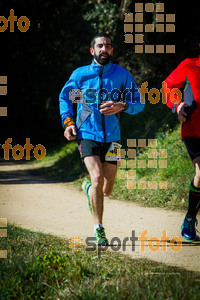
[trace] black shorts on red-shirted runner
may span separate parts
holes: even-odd
[[[184,142],[189,155],[192,161],[198,157],[200,157],[200,138],[192,137],[183,137],[183,140]]]

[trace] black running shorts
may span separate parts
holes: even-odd
[[[109,147],[110,147],[111,143],[105,143],[92,140],[88,139],[80,139],[82,140],[78,140],[78,146],[80,154],[82,159],[87,156],[92,156],[96,155],[99,156],[102,163],[105,163],[105,156],[108,151]],[[117,164],[117,161],[106,161],[112,164]]]
[[[183,140],[187,149],[189,155],[192,161],[196,158],[199,157],[200,157],[200,138],[190,137],[183,137]]]

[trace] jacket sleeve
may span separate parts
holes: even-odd
[[[141,98],[141,96],[136,83],[135,82],[132,76],[131,76],[129,72],[124,86],[124,100],[128,103],[128,107],[124,112],[129,114],[134,115],[144,110],[145,104],[142,104],[140,100]]]
[[[74,72],[73,72],[69,79],[66,83],[62,89],[60,94],[59,95],[59,101],[60,113],[63,127],[65,128],[64,123],[65,119],[69,117],[73,120],[73,103],[71,99],[70,98],[70,91],[71,93],[73,89],[78,89],[78,87],[77,83],[75,79]]]
[[[179,92],[179,94],[176,93],[172,93],[174,89],[174,92],[178,89],[185,85],[186,79],[185,72],[185,68],[186,60],[184,60],[184,61],[180,63],[176,69],[166,78],[163,85],[166,99],[166,103],[169,108],[173,109],[174,105],[176,105],[176,111],[178,107],[178,106],[181,102],[182,96]]]

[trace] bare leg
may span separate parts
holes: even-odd
[[[103,166],[103,173],[104,181],[103,190],[104,196],[109,196],[112,192],[115,179],[115,178],[117,167],[115,164],[111,164],[107,162],[102,164]]]
[[[104,183],[102,164],[99,157],[97,156],[88,156],[84,158],[84,162],[88,170],[91,179],[91,183],[90,198],[92,208],[94,225],[95,224],[102,224],[103,212],[103,198],[104,200],[103,191],[103,181]]]

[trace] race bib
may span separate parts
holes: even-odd
[[[116,161],[120,159],[120,148],[123,147],[119,144],[115,142],[112,142],[107,152],[105,157],[105,161]]]

